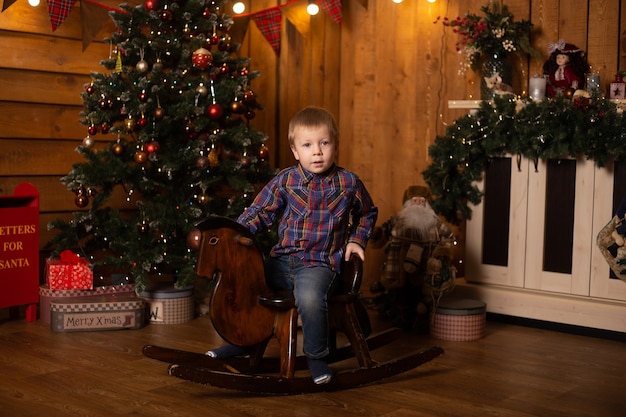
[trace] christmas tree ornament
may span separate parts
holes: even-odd
[[[145,90],[142,90],[139,95],[138,97],[141,102],[146,102],[148,97],[148,96]]]
[[[244,93],[244,100],[247,104],[251,104],[255,103],[256,99],[255,93],[251,90],[246,90]]]
[[[92,82],[85,87],[85,92],[86,90],[87,94],[91,95],[95,92],[95,88]]]
[[[150,153],[148,154],[153,154],[159,151],[160,147],[159,142],[152,140],[146,144],[144,148],[146,152]]]
[[[86,148],[92,148],[95,142],[93,138],[89,135],[83,139],[83,146]]]
[[[132,132],[134,130],[136,121],[131,117],[133,116],[129,115],[129,117],[124,120],[124,125],[126,129],[128,132]]]
[[[202,237],[202,232],[198,229],[192,229],[187,236],[187,246],[194,251],[197,251],[200,247],[200,245]]]
[[[119,156],[123,154],[124,152],[124,146],[119,140],[113,144],[111,148],[113,153],[117,156]]]
[[[208,95],[208,88],[203,84],[205,83],[200,83],[196,89],[196,91],[199,95],[204,97]]]
[[[172,21],[173,17],[173,13],[168,9],[168,5],[166,3],[163,8],[159,14],[160,19],[164,22],[168,23]]]
[[[97,127],[93,124],[92,124],[88,127],[88,131],[89,135],[94,135],[98,133],[98,131]]]
[[[223,107],[219,104],[216,103],[209,105],[207,112],[209,116],[212,120],[216,120],[221,119],[224,114]]]
[[[204,190],[203,191],[197,198],[197,202],[202,205],[207,205],[210,201],[211,200],[207,193]]]
[[[219,71],[220,75],[225,75],[229,73],[230,71],[230,70],[229,66],[225,63],[220,66]]]
[[[199,156],[196,161],[196,167],[200,169],[206,169],[207,166],[209,166],[209,162],[208,158],[202,155],[203,156]]]
[[[99,129],[102,134],[108,134],[110,130],[110,125],[105,121],[106,122],[102,122]]]
[[[143,59],[142,59],[138,61],[136,65],[136,70],[141,73],[145,73],[148,71],[149,67],[149,66],[148,62]]]
[[[80,208],[84,208],[88,205],[89,201],[88,197],[85,195],[84,195],[81,194],[76,196],[74,201],[76,206]]]
[[[245,118],[249,120],[254,119],[256,116],[256,114],[254,110],[249,110],[245,112]]]
[[[146,162],[148,158],[148,156],[146,152],[142,150],[138,150],[134,155],[134,161],[139,164],[142,164]]]
[[[192,63],[193,67],[201,70],[205,70],[212,62],[212,57],[211,52],[204,48],[198,48],[193,52],[192,57]]]
[[[141,117],[136,121],[136,125],[139,127],[144,127],[147,125],[148,121],[144,114],[142,113]]]
[[[231,104],[231,111],[236,114],[243,114],[246,110],[244,103],[236,98],[235,99]]]
[[[216,168],[219,164],[219,158],[218,153],[214,146],[213,146],[210,151],[208,155],[209,166],[212,168]]]
[[[269,160],[269,151],[268,147],[264,144],[259,148],[257,155],[261,161],[265,162]]]
[[[163,108],[159,105],[155,110],[154,115],[155,119],[160,120],[165,116],[165,109]]]
[[[161,72],[163,69],[163,64],[160,58],[157,58],[156,62],[154,63],[152,68],[154,72]]]
[[[152,11],[158,9],[159,5],[159,4],[158,0],[145,0],[143,4],[146,10]]]

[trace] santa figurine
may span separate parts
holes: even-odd
[[[403,209],[374,230],[370,243],[373,248],[385,248],[386,260],[383,266],[380,280],[371,289],[375,292],[384,292],[376,300],[383,315],[395,322],[394,324],[406,328],[416,328],[419,324],[419,318],[428,317],[428,311],[444,291],[450,288],[454,284],[455,270],[452,264],[454,239],[454,235],[447,225],[441,221],[430,205],[430,193],[427,187],[412,185],[407,188],[403,195]]]
[[[571,98],[574,92],[585,87],[585,76],[589,71],[589,66],[587,62],[585,52],[573,44],[568,44],[562,38],[556,43],[551,43],[548,47],[549,59],[543,64],[543,71],[547,79],[546,93],[548,97],[553,98],[557,96],[563,96]]]

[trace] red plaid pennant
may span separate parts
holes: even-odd
[[[340,25],[342,20],[342,5],[340,0],[319,0],[319,5],[328,15],[334,22]]]
[[[77,0],[47,0],[47,6],[48,12],[52,26],[52,30],[55,31],[64,21],[72,9]]]
[[[273,7],[275,8],[268,9],[252,15],[252,18],[261,32],[270,44],[277,55],[280,50],[280,35],[282,15],[278,7]]]

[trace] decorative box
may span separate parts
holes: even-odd
[[[444,299],[439,304],[435,313],[434,319],[430,329],[430,335],[438,339],[453,341],[472,341],[480,339],[484,336],[486,324],[486,304],[478,300],[466,299]]]
[[[39,285],[40,320],[46,323],[50,323],[50,306],[52,301],[64,302],[71,301],[77,298],[94,297],[130,297],[135,296],[135,284],[129,284],[125,285],[115,285],[98,287],[88,290],[51,290],[48,285]]]
[[[60,259],[56,260],[50,259],[46,260],[46,281],[51,290],[74,289],[93,289],[93,272],[88,261],[68,250],[66,250],[60,253]]]
[[[145,304],[142,299],[135,297],[102,297],[98,298],[88,297],[62,301],[52,301],[50,305],[51,331],[58,332],[93,331],[106,330],[139,329],[145,325]]]
[[[609,99],[624,99],[626,96],[626,84],[623,80],[622,76],[620,74],[616,74],[614,80],[610,83],[609,90]]]
[[[194,316],[194,309],[193,286],[189,286],[181,289],[176,289],[172,283],[159,282],[149,284],[146,288],[140,295],[146,302],[148,309],[148,316],[150,324],[180,324],[191,320]]]

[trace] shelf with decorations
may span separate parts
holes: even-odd
[[[573,98],[559,97],[538,102],[514,97],[497,97],[492,101],[456,101],[453,105],[472,109],[471,114],[457,119],[429,150],[432,162],[423,175],[435,197],[433,207],[455,224],[466,221],[466,275],[455,291],[464,296],[486,300],[489,312],[622,332],[626,332],[626,277],[612,274],[596,239],[612,218],[626,192],[626,119],[621,111],[626,100],[612,100],[598,96],[578,96]]]

